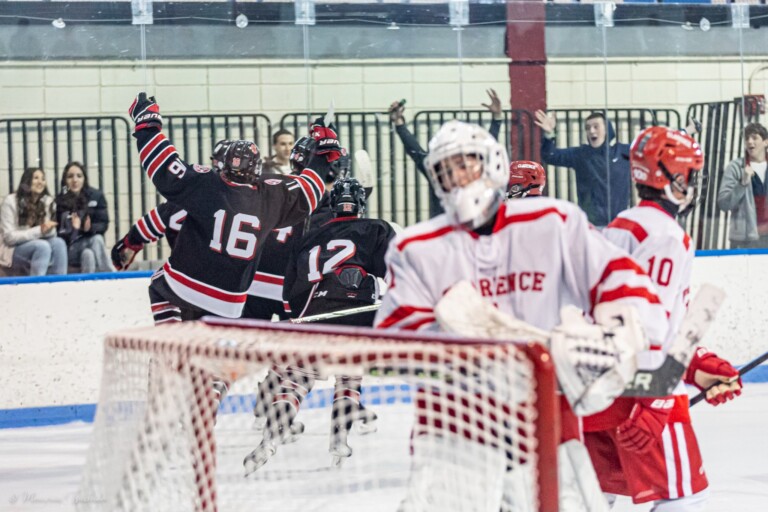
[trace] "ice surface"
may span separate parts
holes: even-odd
[[[309,485],[290,487],[278,482],[267,484],[294,499],[291,509],[282,508],[278,501],[264,502],[257,482],[244,481],[240,476],[242,459],[259,441],[255,432],[253,446],[241,437],[235,442],[228,442],[225,433],[235,419],[223,415],[217,428],[220,433],[220,465],[222,496],[226,496],[228,489],[241,491],[255,498],[248,510],[277,510],[289,511],[316,510],[338,512],[349,510],[395,510],[407,477],[407,433],[399,431],[410,422],[402,415],[409,415],[408,407],[402,404],[375,406],[379,416],[379,431],[364,437],[356,436],[349,441],[359,458],[354,455],[340,470],[329,469],[327,420],[313,417],[312,411],[302,411],[301,419],[307,423],[307,432],[296,444],[280,447],[274,459],[267,464],[271,471],[297,471],[285,462],[301,455],[304,459],[303,476],[326,474],[332,470],[360,482],[374,470],[386,470],[390,476],[382,489],[368,491],[366,508],[353,507],[340,501],[333,488]],[[768,510],[768,447],[764,429],[768,422],[768,384],[749,384],[741,398],[729,404],[715,408],[703,403],[693,408],[692,413],[710,482],[710,497],[707,512],[758,512]],[[78,482],[85,459],[91,424],[74,423],[60,426],[0,430],[0,511],[74,511],[74,500],[92,498],[77,495]],[[635,506],[623,499],[614,507],[616,512],[647,512],[651,505]],[[365,453],[376,453],[379,463],[374,469]],[[303,504],[296,505],[297,497]]]

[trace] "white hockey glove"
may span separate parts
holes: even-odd
[[[581,310],[572,306],[561,309],[561,324],[552,331],[550,339],[550,351],[554,360],[557,377],[562,390],[577,415],[582,416],[593,414],[606,409],[622,392],[637,370],[637,353],[648,348],[647,339],[640,324],[637,312],[634,308],[612,303],[598,304],[594,312],[595,323],[591,324],[585,319]]]

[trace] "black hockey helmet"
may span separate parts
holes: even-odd
[[[357,216],[361,215],[365,212],[366,198],[364,189],[356,179],[348,177],[342,177],[335,182],[330,192],[330,204],[335,216]]]
[[[261,174],[263,161],[259,150],[254,142],[246,140],[237,140],[231,142],[224,152],[223,159],[222,175],[227,179],[236,183],[251,184],[255,182]]]
[[[313,138],[308,136],[303,136],[295,143],[290,153],[289,160],[292,172],[298,174],[305,168],[317,144]]]
[[[214,169],[219,171],[223,169],[224,163],[224,156],[226,151],[229,147],[233,141],[227,139],[223,139],[216,142],[213,149],[212,153],[210,157],[212,166]]]

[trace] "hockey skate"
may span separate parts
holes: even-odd
[[[377,431],[377,416],[375,412],[369,410],[360,403],[357,416],[353,421],[353,432],[358,435],[366,435]]]
[[[245,468],[245,476],[250,475],[262,466],[276,453],[278,444],[283,444],[295,441],[291,429],[294,424],[299,434],[303,432],[304,424],[293,421],[298,412],[295,407],[285,402],[279,402],[272,405],[266,416],[266,423],[264,428],[262,440],[258,447],[245,457],[243,464]]]
[[[258,447],[245,457],[243,463],[245,471],[245,477],[247,477],[264,465],[276,452],[277,448],[274,442],[270,440],[263,440]]]
[[[350,430],[354,430],[356,434],[365,435],[377,431],[376,422],[377,418],[376,414],[355,401],[347,398],[343,398],[334,401],[332,415],[329,451],[332,456],[332,466],[337,468],[342,466],[344,460],[352,455],[352,449],[348,443],[348,437]]]

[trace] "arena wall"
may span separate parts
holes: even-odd
[[[103,340],[107,332],[152,324],[146,289],[149,281],[148,272],[125,274],[105,274],[103,278],[79,281],[77,275],[64,278],[35,278],[43,282],[0,285],[0,301],[4,310],[0,320],[0,390],[0,427],[51,422],[92,418],[94,403],[98,401]],[[768,338],[768,327],[763,306],[768,298],[763,269],[768,265],[768,254],[723,254],[698,256],[694,267],[692,293],[705,281],[725,288],[727,300],[714,327],[705,337],[705,345],[737,364],[743,364],[765,351],[764,340]]]

